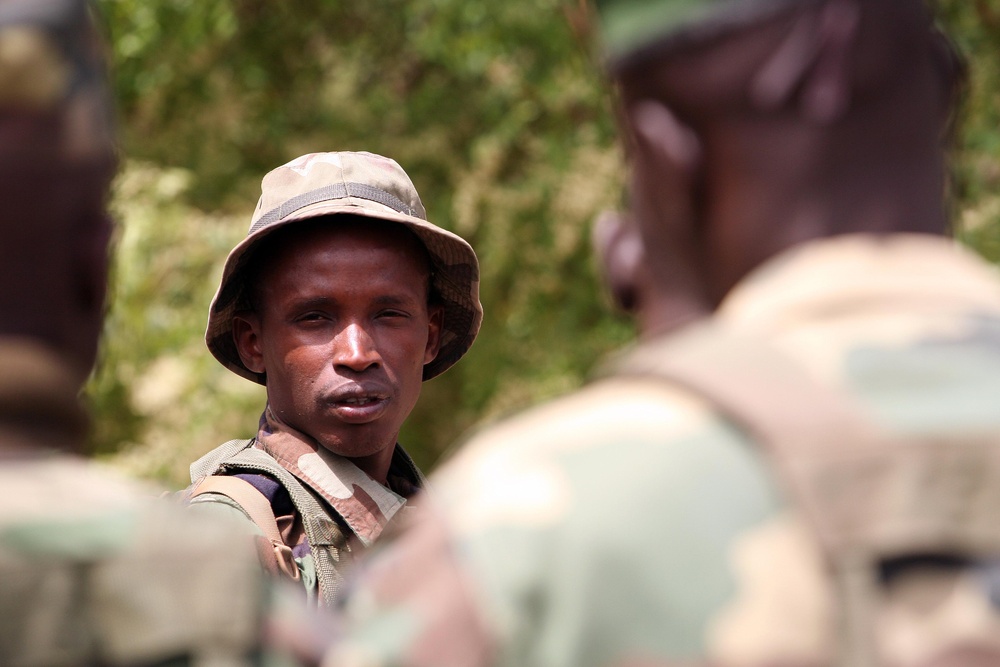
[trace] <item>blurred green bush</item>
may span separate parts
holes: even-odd
[[[96,419],[92,449],[131,472],[183,486],[190,461],[225,439],[252,436],[264,399],[262,389],[223,370],[201,342],[207,309],[228,250],[246,231],[264,172],[302,153],[331,150],[370,150],[399,160],[417,185],[431,220],[468,238],[480,255],[485,319],[481,336],[463,363],[429,383],[401,438],[425,469],[432,467],[449,445],[477,424],[577,387],[598,358],[632,339],[631,325],[606,307],[589,254],[589,226],[596,213],[620,202],[623,170],[606,88],[587,45],[587,23],[577,0],[379,0],[361,3],[326,0],[98,0],[110,37],[126,164],[116,185],[114,206],[120,223],[114,285],[101,364],[87,391]],[[941,0],[940,15],[971,59],[971,78],[955,160],[958,236],[1000,261],[1000,61],[998,0]]]

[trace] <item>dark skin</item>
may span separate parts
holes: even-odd
[[[4,90],[0,98],[0,234],[0,334],[7,342],[11,370],[5,378],[5,413],[0,455],[30,456],[42,449],[77,449],[83,441],[87,423],[76,396],[95,364],[104,311],[112,224],[105,207],[109,188],[117,163],[106,89],[99,73],[103,70],[96,35],[88,23],[72,27],[81,50],[64,53],[52,43],[57,37],[31,27],[9,24],[0,26],[5,35],[16,34],[17,58],[6,58],[0,66]],[[15,2],[5,19],[20,15]],[[22,384],[17,373],[28,373]],[[66,76],[44,76],[57,71]]]
[[[267,258],[258,268],[254,311],[240,313],[234,320],[234,337],[243,363],[254,372],[267,374],[268,405],[274,417],[317,441],[323,448],[350,459],[376,481],[385,484],[399,430],[420,397],[423,367],[435,358],[439,349],[443,307],[429,303],[429,262],[419,242],[399,224],[335,218],[296,229],[273,245],[266,241]]]
[[[669,331],[705,316],[708,311],[700,301],[693,299],[675,283],[663,283],[655,280],[648,265],[644,247],[638,227],[630,217],[607,211],[595,221],[592,239],[595,254],[602,270],[604,281],[616,306],[634,317],[641,337],[648,338]]]
[[[942,43],[932,36],[920,2],[834,0],[803,7],[704,43],[662,53],[625,66],[616,73],[622,95],[624,125],[632,155],[632,214],[641,236],[647,277],[637,274],[631,281],[659,311],[651,323],[655,334],[710,313],[737,282],[767,259],[797,244],[822,237],[855,232],[914,232],[940,234],[946,231],[944,137],[953,79],[940,65]]]
[[[106,199],[116,164],[112,145],[99,135],[86,134],[88,140],[80,142],[80,111],[71,105],[43,112],[20,109],[0,110],[0,201],[4,201],[4,213],[0,220],[4,242],[0,246],[0,262],[5,267],[0,278],[0,333],[5,336],[27,337],[41,342],[62,356],[77,385],[81,387],[94,365],[104,309],[112,223],[106,211]]]

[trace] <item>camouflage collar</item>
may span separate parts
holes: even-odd
[[[423,479],[405,451],[397,443],[393,456],[389,479],[392,488],[387,488],[371,478],[348,459],[328,451],[306,435],[288,426],[275,417],[268,406],[262,415],[255,444],[329,503],[364,545],[368,546],[378,538],[387,524],[407,503],[406,497],[422,486]]]
[[[847,313],[878,312],[890,303],[897,313],[901,308],[923,310],[933,306],[942,312],[986,309],[992,313],[998,296],[994,268],[952,239],[928,234],[895,233],[891,234],[848,234],[804,243],[776,256],[753,271],[727,295],[717,312],[718,318],[743,331],[767,334]]]

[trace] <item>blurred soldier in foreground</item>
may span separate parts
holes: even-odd
[[[0,484],[5,498],[0,503],[0,665],[64,665],[259,664],[291,655],[277,649],[277,637],[284,633],[283,647],[312,653],[309,624],[291,603],[279,614],[260,573],[251,541],[227,524],[203,520],[79,458],[89,424],[77,396],[94,363],[104,306],[112,225],[105,208],[108,187],[116,167],[110,108],[100,45],[87,4],[81,0],[0,0],[0,267]]]
[[[201,511],[228,514],[258,534],[262,564],[269,570],[300,582],[312,600],[327,606],[335,600],[345,566],[355,552],[373,543],[422,485],[424,479],[398,441],[400,429],[417,402],[423,383],[454,365],[472,345],[481,323],[478,259],[465,240],[428,222],[416,189],[401,167],[391,159],[362,151],[307,154],[266,174],[248,234],[230,253],[209,316],[206,341],[214,356],[234,373],[267,387],[267,402],[254,438],[225,443],[191,465],[193,505]]]
[[[470,665],[975,665],[1000,664],[1000,600],[996,564],[1000,546],[1000,282],[992,268],[945,238],[945,144],[959,64],[918,0],[606,0],[598,4],[611,72],[620,85],[626,133],[631,141],[633,218],[639,234],[611,234],[605,252],[617,290],[641,309],[645,340],[586,389],[483,432],[437,475],[421,521],[368,564],[347,602],[337,664]]]

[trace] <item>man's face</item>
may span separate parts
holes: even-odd
[[[351,458],[388,460],[401,426],[415,405],[421,389],[423,366],[437,355],[443,313],[441,306],[428,306],[428,265],[420,246],[400,227],[333,221],[327,226],[312,227],[283,241],[258,275],[257,313],[238,316],[234,324],[237,345],[245,364],[253,371],[266,373],[268,399],[272,412],[286,424],[310,436],[332,452]]]

